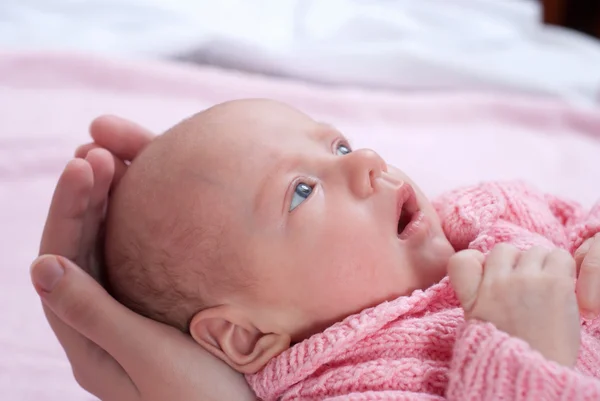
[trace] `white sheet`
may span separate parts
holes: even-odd
[[[530,0],[218,0],[3,0],[0,4],[0,48],[16,50],[73,50],[117,56],[160,58],[180,56],[191,60],[339,84],[359,84],[392,88],[429,89],[484,89],[513,90],[551,94],[589,103],[600,101],[600,42],[563,29],[541,26],[539,1]]]

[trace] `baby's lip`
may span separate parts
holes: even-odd
[[[417,215],[419,215],[420,210],[414,189],[408,183],[403,182],[396,192],[396,201],[397,209],[396,211],[397,235],[401,236],[406,229]]]

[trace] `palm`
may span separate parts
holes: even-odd
[[[122,160],[132,160],[153,137],[150,133],[137,125],[121,119],[108,117],[95,120],[90,131],[96,143],[82,146],[75,155],[81,158],[69,162],[60,178],[54,194],[40,247],[40,255],[58,255],[65,272],[58,285],[49,294],[37,288],[43,300],[46,317],[69,358],[75,377],[81,386],[104,401],[134,401],[214,399],[254,399],[242,377],[214,358],[179,331],[137,315],[115,301],[92,277],[98,277],[100,263],[96,252],[105,205],[111,185],[118,181],[127,168]],[[31,272],[35,279],[37,267]]]

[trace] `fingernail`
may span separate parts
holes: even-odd
[[[41,256],[32,263],[31,272],[32,279],[35,285],[46,292],[51,292],[56,286],[64,274],[64,269],[55,256]]]
[[[576,250],[576,254],[585,253],[589,252],[589,251],[591,247],[592,243],[591,239],[587,239],[580,247],[580,248]]]

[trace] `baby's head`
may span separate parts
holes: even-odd
[[[284,104],[266,100],[239,100],[218,105],[183,121],[152,142],[132,164],[112,195],[107,221],[105,256],[109,281],[114,295],[124,304],[149,317],[188,331],[198,343],[242,373],[254,372],[287,347],[364,308],[428,287],[443,278],[447,261],[453,251],[443,233],[432,205],[407,176],[388,165],[371,150],[351,150],[348,141],[334,128],[320,123]]]

